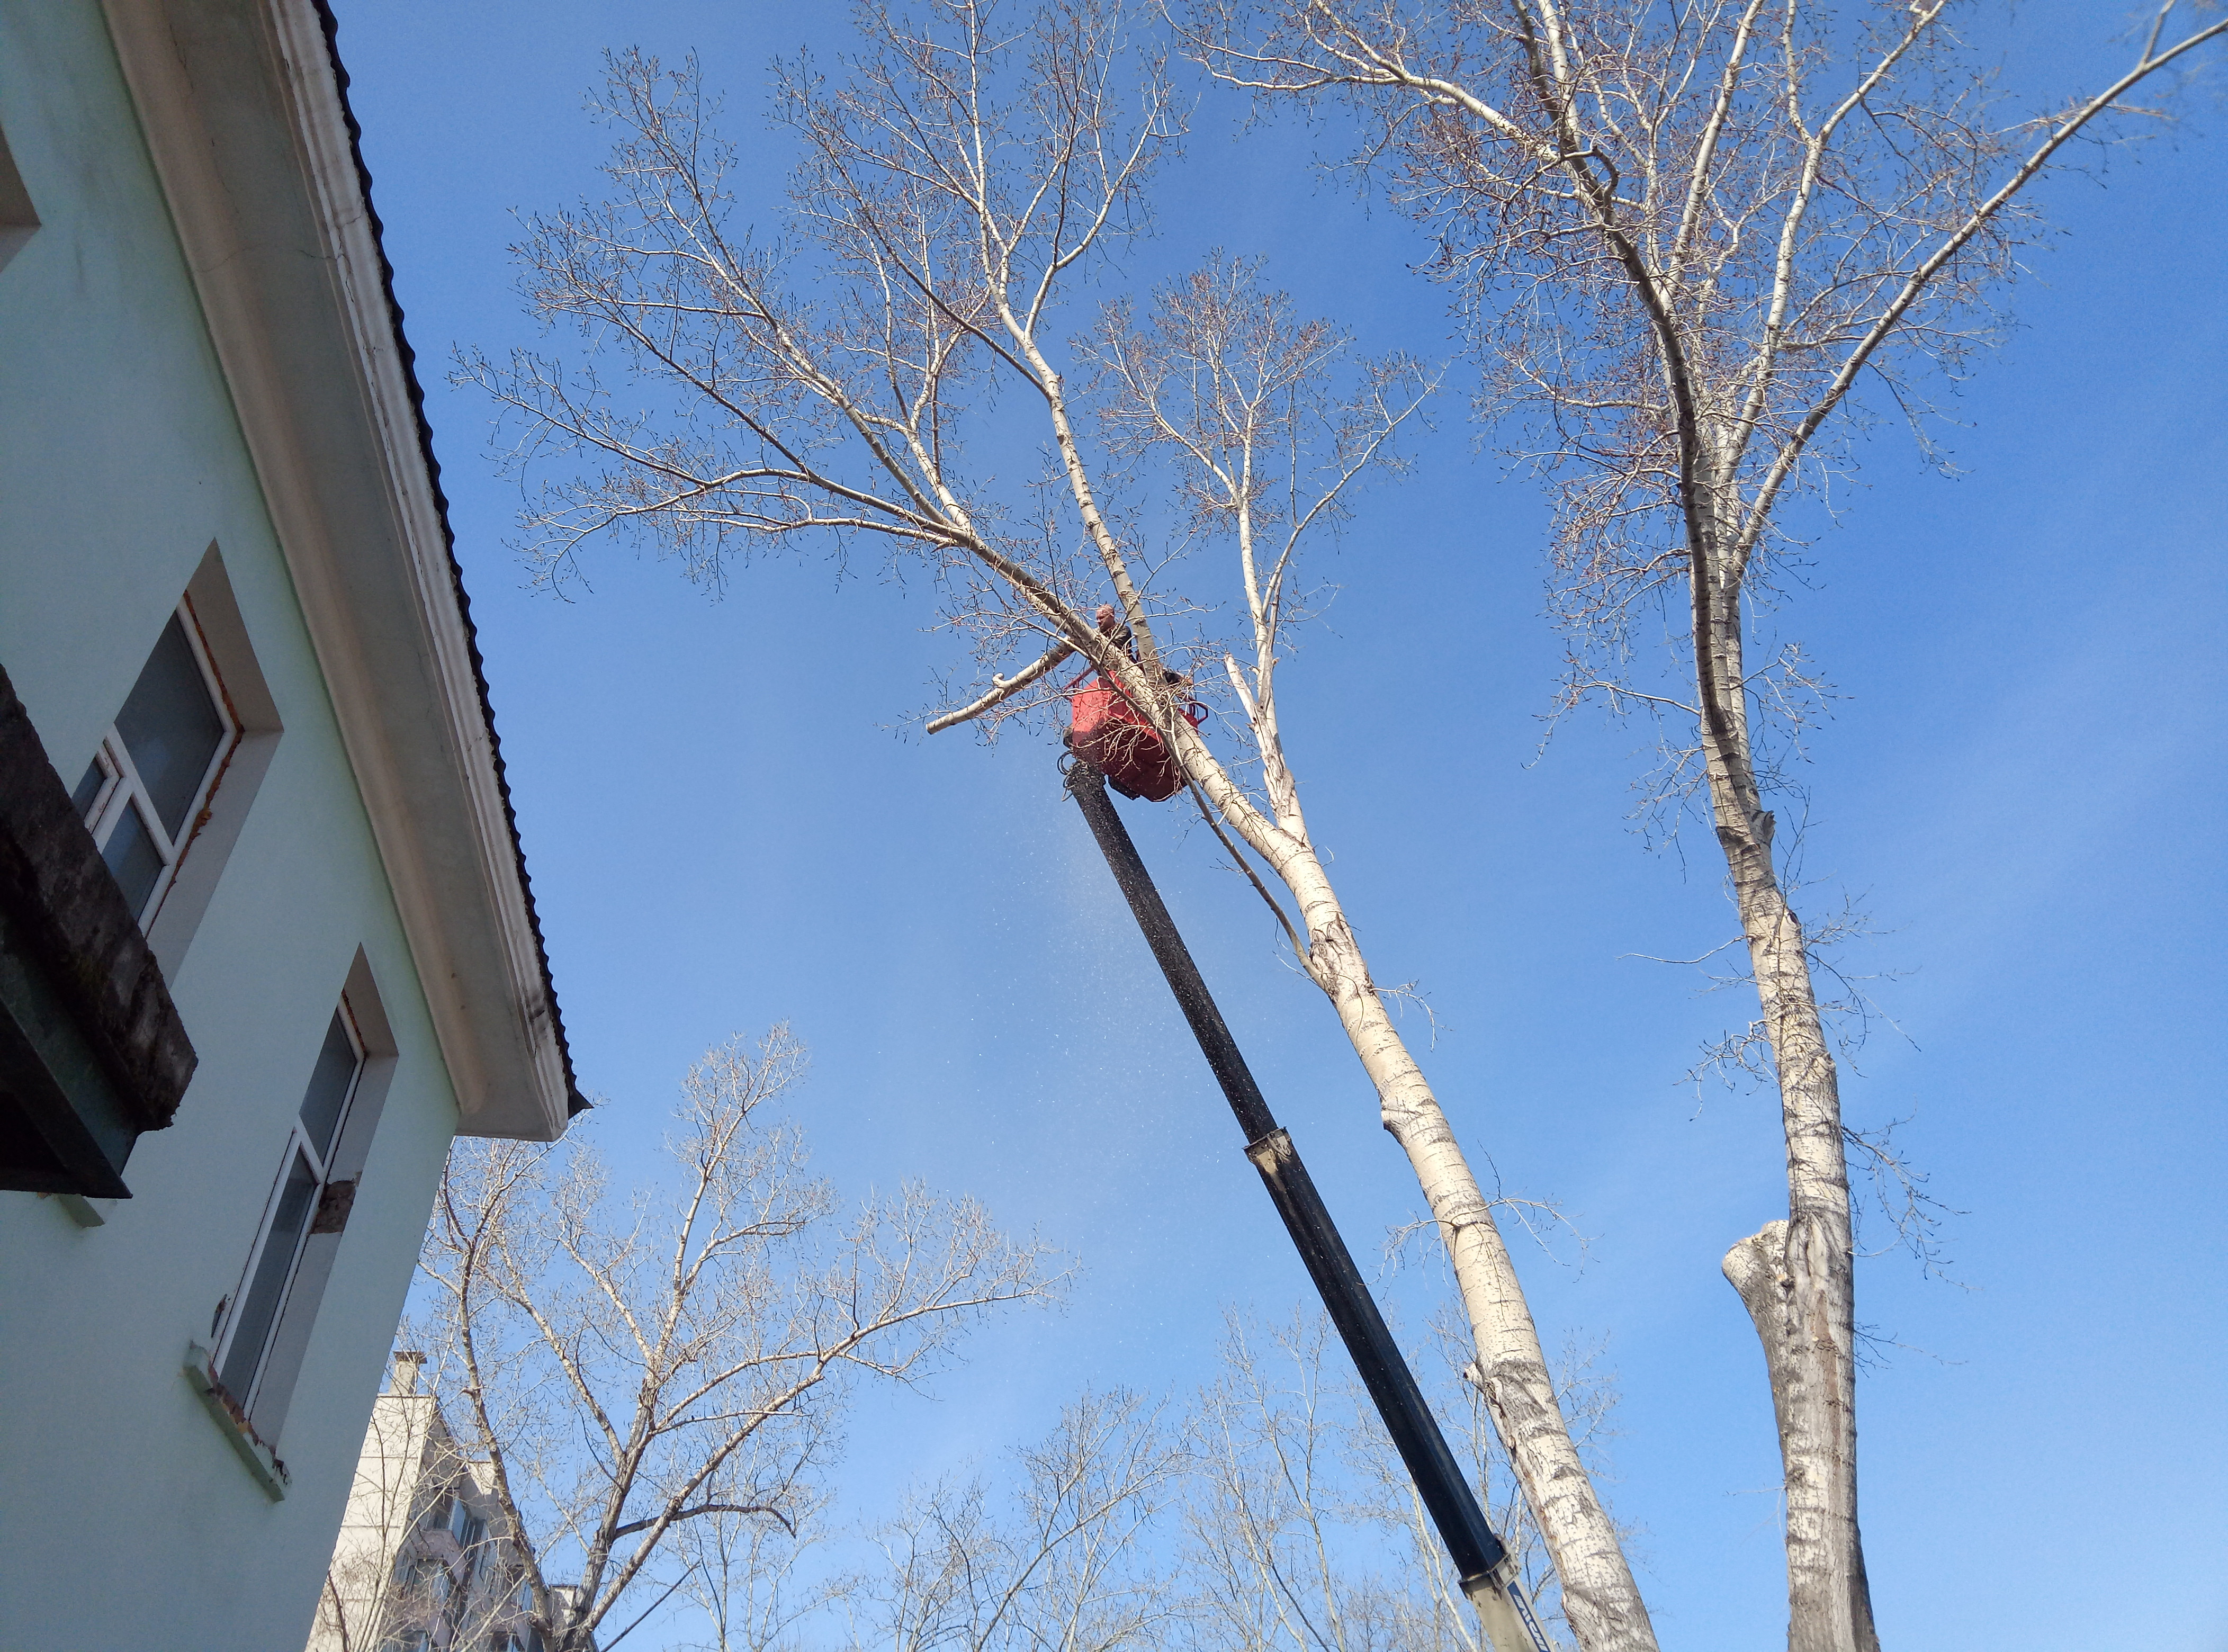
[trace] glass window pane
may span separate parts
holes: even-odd
[[[227,726],[209,695],[179,618],[173,613],[115,725],[161,819],[175,841],[182,832],[197,789],[222,740]]]
[[[105,784],[106,775],[97,758],[90,765],[73,794],[73,801],[80,819],[88,816]]]
[[[300,1109],[300,1118],[319,1156],[328,1155],[359,1061],[337,1009],[330,1025]]]
[[[101,853],[136,919],[142,916],[165,864],[137,807],[127,804],[123,809]]]
[[[235,1307],[235,1330],[219,1374],[224,1387],[243,1403],[258,1369],[291,1274],[297,1246],[316,1202],[320,1184],[304,1156],[298,1149],[291,1156],[274,1216],[240,1303]]]

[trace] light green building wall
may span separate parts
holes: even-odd
[[[209,546],[217,546],[285,730],[214,895],[170,983],[201,1063],[172,1128],[141,1137],[125,1175],[135,1196],[84,1228],[54,1199],[0,1192],[0,1652],[228,1652],[302,1646],[444,1156],[458,1120],[444,1063],[317,658],[99,5],[93,0],[0,0],[0,124],[42,225],[0,273],[0,656],[58,771],[75,781]],[[266,1496],[181,1374],[182,1356],[240,1277],[320,1041],[359,947],[375,980],[397,1049],[391,1085],[277,1449],[292,1478],[284,1501]]]

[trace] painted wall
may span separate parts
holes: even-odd
[[[457,1112],[325,689],[95,0],[0,0],[0,122],[43,226],[0,273],[0,656],[60,772],[74,781],[124,700],[163,624],[211,542],[217,544],[285,731],[216,893],[170,983],[202,1062],[173,1128],[142,1137],[125,1173],[135,1196],[88,1230],[35,1194],[0,1195],[0,1652],[295,1649],[303,1644]],[[376,981],[398,1051],[393,1080],[280,1438],[292,1490],[274,1504],[255,1483],[181,1373],[183,1353],[238,1281],[320,1041],[359,946]]]

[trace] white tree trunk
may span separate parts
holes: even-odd
[[[1789,1652],[1878,1652],[1856,1513],[1853,1407],[1846,1384],[1851,1367],[1836,1354],[1848,1337],[1846,1252],[1836,1252],[1828,1224],[1813,1220],[1796,1224],[1777,1220],[1728,1252],[1723,1270],[1745,1303],[1764,1347],[1785,1470],[1785,1513],[1789,1601]],[[1826,1357],[1804,1357],[1806,1342]]]
[[[1490,1413],[1549,1550],[1562,1587],[1565,1613],[1583,1652],[1655,1652],[1656,1638],[1610,1516],[1596,1495],[1559,1406],[1533,1317],[1491,1210],[1430,1086],[1392,1021],[1319,861],[1309,848],[1277,868],[1304,913],[1314,971],[1379,1095],[1383,1124],[1405,1152],[1448,1248],[1475,1340],[1479,1376]]]
[[[1857,1502],[1853,1236],[1835,1065],[1821,1028],[1798,923],[1770,871],[1768,841],[1728,847],[1779,1082],[1787,1145],[1789,1214],[1732,1247],[1723,1269],[1746,1306],[1764,1347],[1783,1457],[1789,1608],[1789,1652],[1878,1652],[1862,1552]]]
[[[1791,1652],[1878,1652],[1858,1521],[1854,1391],[1853,1246],[1845,1146],[1835,1064],[1821,1024],[1801,923],[1786,900],[1772,864],[1773,816],[1762,809],[1748,743],[1738,592],[1713,589],[1713,558],[1694,557],[1706,594],[1699,600],[1698,681],[1703,707],[1717,711],[1702,730],[1717,831],[1744,930],[1783,1106],[1789,1213],[1732,1247],[1722,1268],[1747,1307],[1764,1350],[1783,1459]]]

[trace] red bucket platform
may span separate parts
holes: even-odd
[[[1184,787],[1181,768],[1162,738],[1120,689],[1097,677],[1089,685],[1070,692],[1071,725],[1067,743],[1071,750],[1104,776],[1110,784],[1127,797],[1154,802],[1165,801]],[[1184,714],[1194,727],[1205,719],[1205,708],[1192,701]]]

